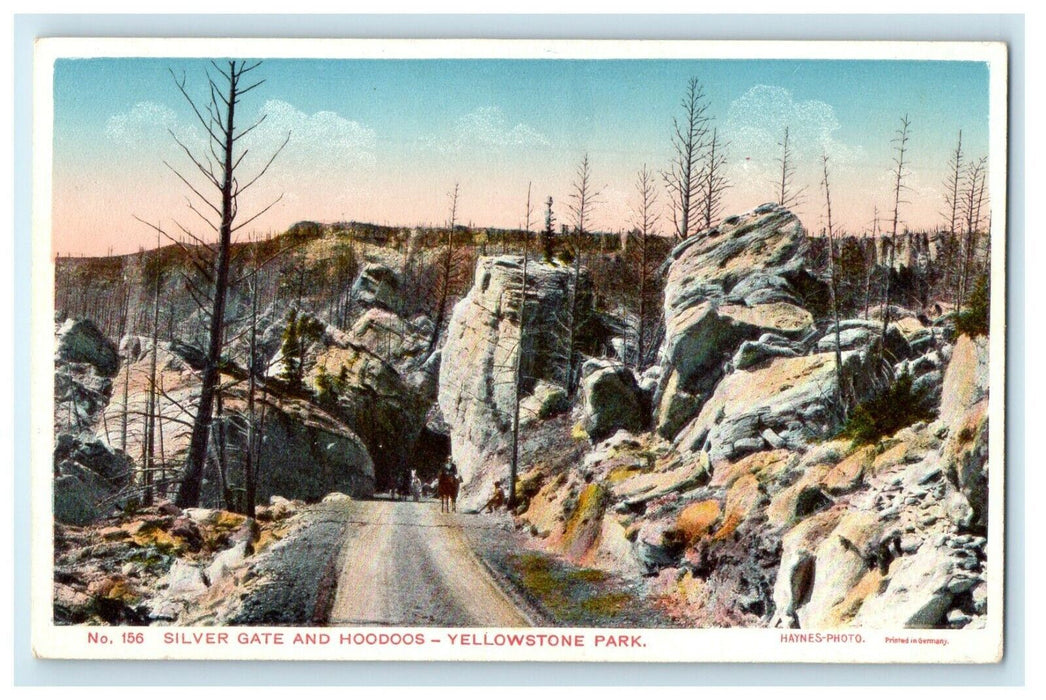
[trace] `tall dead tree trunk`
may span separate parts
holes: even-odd
[[[577,353],[576,346],[581,323],[579,316],[579,286],[581,278],[582,259],[592,207],[597,203],[599,192],[593,189],[588,154],[586,153],[578,167],[571,197],[572,202],[569,207],[573,217],[574,231],[571,237],[573,260],[573,276],[570,292],[570,313],[568,326],[567,359],[567,394],[572,397],[575,391],[576,357]]]
[[[182,478],[176,499],[178,507],[198,506],[212,423],[215,395],[218,388],[229,273],[232,234],[260,217],[281,200],[282,195],[241,222],[236,224],[240,196],[255,184],[268,170],[289,139],[289,134],[257,174],[243,184],[236,174],[247,152],[238,141],[265,120],[264,116],[246,129],[237,129],[236,110],[242,97],[262,84],[264,79],[245,86],[246,76],[260,65],[260,61],[252,63],[230,60],[224,69],[212,61],[211,66],[222,78],[221,84],[208,72],[209,100],[203,108],[189,95],[184,76],[174,82],[202,126],[208,142],[207,153],[198,157],[171,131],[172,137],[207,184],[200,187],[170,164],[164,163],[197,199],[190,200],[189,207],[217,236],[212,267],[198,269],[210,284],[210,290],[193,296],[208,316],[208,339],[201,379],[201,389]],[[200,238],[178,223],[179,229],[203,247],[211,248]],[[147,224],[174,242],[179,243],[160,227]],[[212,191],[211,199],[202,190]]]
[[[154,291],[152,333],[152,343],[150,363],[148,406],[146,416],[145,458],[143,462],[145,491],[143,501],[145,505],[151,505],[153,501],[153,479],[155,467],[154,461],[157,406],[157,393],[156,389],[157,375],[157,359],[159,331],[159,307],[162,272],[158,264]],[[157,250],[160,248],[158,240]]]
[[[944,182],[946,210],[942,214],[947,227],[947,235],[954,240],[959,240],[957,228],[961,211],[960,190],[964,164],[962,146],[962,133],[961,128],[958,133],[957,144],[949,162],[948,174]],[[943,288],[946,292],[951,290],[953,270],[955,274],[959,273],[958,256],[953,260],[948,260],[945,264]]]
[[[710,118],[707,113],[708,101],[697,78],[693,76],[689,81],[681,105],[683,112],[682,120],[673,117],[672,145],[674,152],[669,168],[662,175],[669,195],[676,238],[682,240],[689,236],[696,219],[700,185],[699,176],[700,163],[705,150]]]
[[[822,164],[823,174],[822,185],[824,190],[826,209],[826,230],[828,242],[828,249],[829,273],[830,277],[829,292],[834,324],[835,354],[836,401],[841,413],[840,419],[844,420],[847,409],[843,387],[840,322],[838,306],[837,277],[835,266],[834,235],[828,162],[829,158],[826,152],[822,150]]]
[[[887,330],[889,324],[890,308],[891,278],[894,269],[896,249],[896,239],[899,222],[900,205],[905,202],[901,198],[902,192],[907,188],[904,184],[905,170],[905,158],[909,136],[910,121],[907,114],[901,119],[902,125],[897,131],[893,140],[896,153],[894,161],[896,167],[894,182],[894,205],[892,223],[889,262],[886,268],[886,277],[882,308],[882,325],[880,349],[880,359],[884,356]]]
[[[700,182],[701,186],[699,208],[701,216],[701,225],[703,229],[710,229],[721,214],[723,193],[730,187],[724,172],[726,163],[725,150],[728,145],[719,139],[717,129],[713,128],[707,151],[702,166]]]
[[[777,201],[780,206],[788,208],[793,208],[801,203],[802,194],[804,188],[794,189],[795,170],[794,157],[790,141],[790,129],[786,126],[784,132],[783,141],[778,144],[782,147],[780,162],[780,176],[777,186]]]
[[[434,327],[428,345],[428,353],[431,354],[435,350],[446,314],[446,309],[451,287],[454,270],[454,231],[456,224],[456,220],[459,192],[459,183],[455,183],[454,188],[448,195],[451,200],[450,218],[441,266],[441,282],[438,294],[438,302]]]
[[[519,336],[517,342],[514,371],[514,391],[510,469],[508,491],[508,506],[510,511],[514,509],[516,504],[516,483],[518,474],[519,456],[519,433],[520,411],[523,378],[522,373],[522,358],[525,351],[526,317],[526,303],[528,287],[528,271],[529,239],[530,235],[529,226],[529,185],[528,187],[528,215],[527,220],[528,228],[524,233],[524,242],[522,264],[522,277],[519,306]]]
[[[658,196],[651,173],[645,164],[637,174],[635,187],[640,199],[633,223],[636,228],[634,257],[636,262],[638,282],[637,297],[637,333],[635,367],[641,371],[646,368],[645,357],[647,347],[645,341],[648,330],[648,317],[651,311],[648,298],[651,273],[650,266],[650,236],[656,235],[656,229],[659,218],[656,207]]]

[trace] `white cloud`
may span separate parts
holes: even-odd
[[[724,126],[724,135],[731,144],[731,150],[738,158],[766,162],[779,158],[785,127],[789,129],[789,143],[797,159],[808,160],[819,157],[823,148],[835,165],[857,162],[861,154],[860,148],[850,146],[836,139],[834,134],[840,127],[832,106],[819,100],[796,101],[789,90],[778,86],[756,85],[731,104]]]
[[[177,114],[171,109],[163,105],[151,102],[139,102],[128,111],[110,116],[106,123],[105,134],[111,140],[121,142],[131,142],[155,139],[165,134],[168,129],[174,129],[178,123]]]
[[[495,148],[544,148],[550,146],[550,141],[546,136],[524,123],[511,124],[499,106],[486,106],[464,115],[457,122],[454,135],[450,141],[445,141],[439,145],[441,150],[450,151],[472,147]]]
[[[323,169],[340,165],[373,166],[376,161],[375,152],[376,134],[374,129],[330,111],[319,111],[309,115],[283,100],[268,100],[257,117],[265,116],[265,120],[243,140],[245,147],[266,157],[280,145],[289,133],[291,139],[278,161],[308,166],[312,169]],[[245,122],[242,129],[251,125]]]

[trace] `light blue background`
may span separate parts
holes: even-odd
[[[232,16],[18,15],[14,22],[15,113],[14,264],[19,273],[14,282],[14,504],[14,678],[16,685],[496,685],[500,684],[569,685],[1018,685],[1024,684],[1025,648],[1024,378],[1025,231],[1024,208],[1024,19],[1022,15],[676,16],[298,16],[284,15]],[[49,36],[278,37],[678,39],[803,39],[976,40],[1007,41],[1010,49],[1010,91],[1008,237],[1007,444],[1005,660],[991,666],[895,665],[889,667],[791,664],[528,664],[525,670],[518,664],[311,662],[103,662],[40,660],[32,658],[29,642],[29,489],[29,365],[31,220],[32,51],[34,38]]]

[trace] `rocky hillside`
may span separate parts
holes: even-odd
[[[838,324],[831,313],[821,239],[811,238],[791,211],[766,204],[677,244],[658,273],[663,294],[652,366],[634,366],[638,321],[628,305],[627,259],[618,247],[586,251],[578,273],[570,262],[473,248],[445,258],[418,233],[375,243],[306,229],[238,251],[237,286],[230,294],[220,398],[200,511],[163,504],[178,484],[200,389],[203,317],[190,301],[191,264],[167,250],[129,262],[65,263],[60,267],[61,306],[94,312],[56,317],[55,412],[56,616],[65,621],[188,621],[186,609],[201,606],[222,620],[210,570],[219,561],[229,570],[280,533],[286,498],[315,503],[332,491],[362,499],[400,485],[411,469],[429,480],[449,453],[464,479],[460,507],[476,510],[509,475],[514,424],[519,420],[516,526],[549,555],[631,581],[678,626],[876,627],[975,627],[984,624],[986,604],[988,342],[981,329],[927,296],[934,287],[901,261],[885,331],[868,271],[841,286],[845,304]],[[907,237],[901,256],[917,268],[946,252],[943,243]],[[244,520],[247,464],[256,471],[256,502],[269,504],[255,522]],[[267,251],[282,261],[276,274],[254,264]],[[865,261],[861,243],[839,265]],[[252,413],[246,380],[256,367]],[[161,506],[139,507],[149,489]]]
[[[848,627],[853,626],[965,627],[983,625],[986,599],[987,339],[956,335],[950,314],[932,320],[893,306],[884,344],[881,319],[829,320],[824,282],[810,274],[810,247],[801,223],[789,211],[767,204],[682,242],[668,257],[664,302],[665,335],[658,365],[640,372],[612,357],[591,357],[583,364],[577,399],[571,403],[562,382],[562,358],[543,358],[523,349],[524,375],[536,380],[525,388],[518,523],[532,534],[536,545],[576,563],[647,580],[647,591],[677,620],[696,626]],[[528,337],[542,337],[561,312],[566,267],[529,263],[528,303],[536,307],[522,333],[518,322],[520,259],[482,259],[472,291],[455,309],[444,351],[439,397],[471,503],[479,503],[494,481],[507,477],[515,354]],[[859,425],[887,426],[872,437]],[[904,411],[890,408],[903,391]],[[843,366],[836,367],[836,338]]]

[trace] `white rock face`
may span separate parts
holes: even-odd
[[[466,508],[475,505],[489,492],[495,479],[507,477],[509,460],[507,450],[511,434],[516,354],[520,345],[519,311],[522,282],[522,260],[519,256],[482,257],[477,264],[474,287],[453,309],[442,354],[438,386],[438,403],[451,434],[453,458],[463,479],[462,503]],[[563,341],[562,323],[569,312],[569,292],[573,272],[567,266],[528,261],[528,286],[525,318],[527,332],[524,338],[523,375],[559,384],[565,366],[565,357],[558,347]]]
[[[887,589],[880,595],[865,601],[854,622],[854,626],[889,629],[930,627],[938,624],[951,603],[953,595],[948,589],[948,584],[952,580],[954,564],[949,551],[940,547],[933,541],[926,541],[913,556],[904,557],[897,561],[891,573]]]
[[[943,380],[939,418],[945,425],[952,426],[960,423],[965,412],[987,396],[989,360],[988,341],[985,337],[971,338],[964,335],[959,337],[954,346]]]

